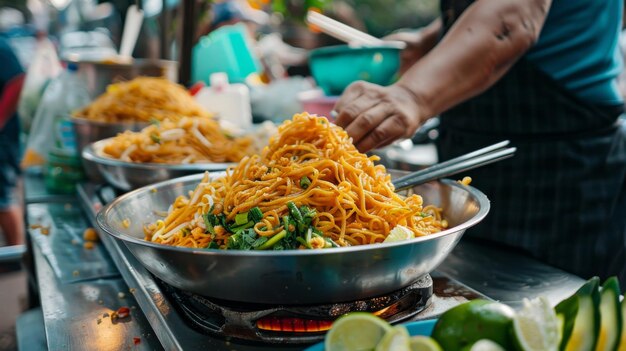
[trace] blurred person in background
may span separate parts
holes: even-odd
[[[251,38],[256,38],[258,28],[266,24],[269,19],[269,15],[262,11],[254,9],[245,1],[237,0],[225,0],[223,1],[217,1],[211,4],[209,15],[206,20],[198,26],[198,30],[196,40],[224,26],[233,25],[238,23],[242,23],[246,25]]]
[[[18,189],[20,174],[19,161],[20,157],[19,120],[16,112],[24,76],[22,68],[12,49],[4,38],[0,37],[0,87],[0,227],[5,237],[7,245],[23,244],[24,234],[24,227],[23,212]]]
[[[626,284],[626,128],[618,119],[625,107],[616,82],[622,66],[618,42],[622,21],[623,0],[532,1],[528,0],[441,0],[441,18],[406,40],[409,44],[402,67],[404,73],[398,82],[387,87],[361,82],[354,83],[345,91],[335,107],[338,114],[336,123],[345,128],[359,150],[366,151],[387,145],[398,139],[410,137],[427,119],[439,115],[441,119],[438,149],[440,160],[446,160],[508,138],[517,149],[515,157],[469,172],[475,186],[491,199],[491,212],[484,221],[467,233],[468,236],[521,249],[547,263],[584,277],[617,275]]]

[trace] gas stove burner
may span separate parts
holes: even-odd
[[[414,316],[428,306],[433,292],[433,281],[430,275],[425,275],[413,284],[389,294],[357,301],[316,305],[288,305],[276,306],[272,305],[240,303],[205,297],[178,289],[160,281],[165,291],[171,298],[173,304],[180,311],[189,325],[202,333],[259,342],[299,344],[316,342],[322,339],[334,320],[347,312],[362,311],[371,312],[393,324]]]

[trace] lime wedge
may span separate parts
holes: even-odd
[[[375,351],[411,351],[410,346],[410,337],[408,332],[405,327],[401,326],[397,326],[388,331],[387,332],[382,339],[378,344],[375,349]]]
[[[369,313],[361,312],[353,312],[345,315],[336,320],[327,334],[325,340],[325,351],[349,351],[374,350],[378,344],[392,327],[384,320]]]
[[[471,346],[468,350],[471,351],[505,351],[505,349],[503,348],[497,343],[491,340],[487,339],[482,339],[480,340],[479,340]]]
[[[554,351],[558,350],[561,337],[562,322],[560,322],[554,310],[543,296],[532,300],[524,299],[524,307],[514,316],[513,325],[514,337],[519,349],[525,351]]]
[[[411,239],[415,237],[413,232],[408,228],[402,225],[398,225],[392,229],[387,237],[384,239],[383,243],[395,242],[400,241]]]
[[[410,351],[443,351],[440,345],[433,339],[429,337],[425,336],[413,336],[410,340]]]
[[[512,308],[502,303],[486,300],[476,299],[454,307],[450,309],[441,315],[431,335],[441,346],[445,350],[456,350],[467,349],[477,341],[483,339],[488,339],[497,343],[507,350],[514,350],[512,330],[513,319],[515,312]]]

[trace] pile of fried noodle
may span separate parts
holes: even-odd
[[[211,114],[204,110],[194,99],[185,88],[164,78],[146,77],[139,77],[129,81],[112,84],[107,87],[107,91],[86,107],[74,113],[74,117],[88,119],[94,121],[113,123],[122,122],[142,122],[161,121],[167,119],[175,121],[183,117],[211,117]]]
[[[99,153],[102,156],[113,158],[128,162],[180,164],[218,162],[238,162],[244,157],[258,152],[250,137],[233,137],[225,133],[216,121],[210,118],[194,118],[184,117],[178,121],[166,120],[151,125],[138,132],[126,131],[106,141]]]
[[[207,175],[189,196],[179,196],[170,208],[166,217],[145,227],[146,239],[163,244],[199,248],[212,247],[226,249],[241,248],[240,242],[230,236],[244,236],[250,243],[246,249],[270,249],[317,248],[381,243],[395,226],[405,226],[418,237],[441,231],[448,225],[441,217],[441,209],[423,205],[422,197],[415,194],[403,197],[395,193],[390,177],[384,166],[375,164],[377,156],[367,156],[357,150],[344,130],[330,123],[324,118],[304,114],[295,115],[292,121],[285,121],[260,156],[245,157],[237,166],[228,170],[226,176],[213,179]],[[310,216],[310,228],[299,226],[304,215]],[[262,213],[262,218],[252,221],[246,212]],[[288,244],[291,238],[297,239],[298,245]],[[240,222],[237,214],[245,214]]]

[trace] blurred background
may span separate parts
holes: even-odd
[[[108,84],[142,75],[164,76],[196,91],[211,84],[211,73],[226,72],[228,81],[248,87],[252,118],[255,123],[266,121],[278,123],[303,110],[327,115],[340,92],[318,84],[310,63],[311,53],[317,49],[346,43],[325,34],[304,21],[308,10],[314,10],[352,27],[379,38],[400,30],[417,30],[439,15],[437,0],[341,0],[230,0],[219,1],[199,0],[0,0],[0,40],[5,41],[18,59],[25,76],[17,110],[21,127],[19,147],[22,154],[36,133],[45,134],[49,129],[35,132],[33,128],[37,113],[53,110],[42,102],[47,86],[67,72],[69,61],[78,65],[68,70],[77,73],[86,87],[81,101],[92,99],[104,92]],[[28,292],[28,276],[21,262],[26,251],[26,244],[12,245],[0,228],[0,295],[7,307],[0,316],[0,350],[16,350],[15,321],[20,313],[37,303]],[[120,51],[123,33],[134,8],[141,10],[138,38],[130,53],[130,62],[119,62],[114,59]],[[26,176],[25,185],[20,181],[21,207],[25,206],[23,187],[37,196]],[[427,160],[411,160],[420,163],[434,163],[432,152]],[[390,155],[397,158],[406,154],[393,149]],[[347,84],[355,78],[349,77],[342,84]]]

